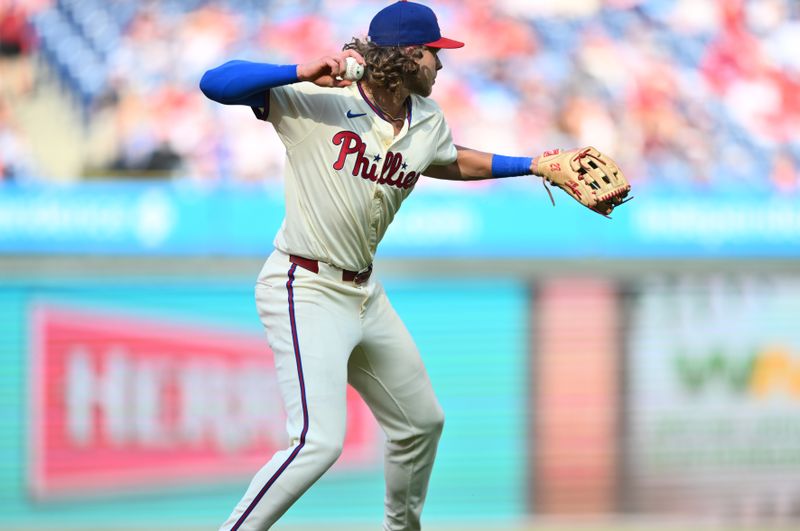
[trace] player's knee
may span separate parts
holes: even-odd
[[[307,440],[307,451],[320,466],[326,469],[332,465],[341,455],[343,447],[343,441],[333,441],[314,439]]]
[[[441,435],[444,425],[445,418],[443,409],[437,403],[435,406],[427,409],[427,414],[422,421],[419,427],[425,435],[432,436],[437,438]]]

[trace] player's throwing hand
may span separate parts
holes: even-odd
[[[336,55],[323,57],[307,63],[301,64],[297,66],[297,74],[299,81],[308,81],[322,87],[347,87],[354,82],[343,78],[346,71],[346,57],[352,57],[361,65],[365,64],[364,58],[355,50],[349,49],[343,51]]]

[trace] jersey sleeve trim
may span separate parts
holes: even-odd
[[[267,121],[269,115],[270,105],[270,89],[267,89],[264,93],[264,103],[263,107],[250,107],[258,120]]]

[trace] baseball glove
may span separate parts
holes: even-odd
[[[633,198],[626,198],[631,188],[623,174],[615,163],[607,156],[591,146],[581,149],[562,152],[561,150],[547,151],[538,160],[538,175],[543,176],[543,181],[559,187],[584,206],[608,218],[614,208]],[[545,184],[553,204],[555,204],[552,194]]]

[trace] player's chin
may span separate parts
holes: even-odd
[[[432,83],[426,84],[419,83],[409,89],[411,90],[409,91],[422,97],[429,97],[432,93],[433,87]]]
[[[435,81],[435,78],[430,80],[423,76],[419,75],[411,77],[405,77],[405,87],[409,92],[423,97],[427,97],[431,95]]]

